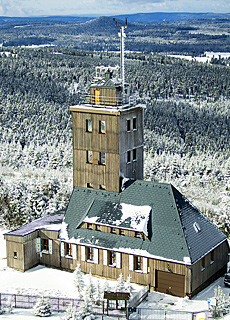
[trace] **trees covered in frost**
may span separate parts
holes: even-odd
[[[52,313],[51,309],[51,305],[47,299],[43,297],[41,297],[35,305],[33,309],[34,314],[35,316],[44,317],[50,316]]]

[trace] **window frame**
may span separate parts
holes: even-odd
[[[123,229],[119,229],[119,235],[125,235],[125,230]]]
[[[131,150],[128,150],[127,153],[127,164],[131,163]]]
[[[133,131],[136,131],[137,129],[137,117],[133,117]]]
[[[86,154],[87,160],[86,158],[87,161],[86,162],[90,164],[94,163],[93,162],[93,151],[92,150],[88,150],[87,149]]]
[[[90,247],[86,247],[86,261],[89,262],[94,262],[94,248]]]
[[[41,251],[44,252],[42,251],[49,252],[49,243],[48,238],[41,238]]]
[[[117,232],[116,233],[117,228],[113,227],[111,227],[110,233],[116,234]]]
[[[86,119],[86,132],[88,132],[92,133],[92,119]]]
[[[87,223],[87,229],[92,230],[93,230],[93,224],[91,223]]]
[[[99,133],[104,134],[106,133],[106,125],[105,120],[100,120],[99,123]]]
[[[133,150],[133,160],[134,162],[137,161],[137,150],[135,147]]]
[[[116,253],[117,252],[113,251],[108,250],[108,256],[107,254],[108,260],[108,266],[112,267],[116,267],[116,261],[117,263],[116,257]]]
[[[129,118],[128,117],[126,125],[127,131],[128,132],[132,131],[131,130],[131,119]]]
[[[100,164],[102,165],[106,165],[106,153],[104,152],[100,152]]]
[[[143,272],[143,257],[141,256],[134,256],[134,271],[138,271],[141,272],[139,271]]]
[[[89,182],[88,184],[87,182],[87,188],[93,189],[93,184]]]
[[[65,256],[72,257],[73,257],[72,250],[73,249],[71,243],[69,243],[65,242],[64,249]]]

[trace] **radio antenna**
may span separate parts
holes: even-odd
[[[121,39],[120,42],[120,76],[122,80],[122,88],[123,104],[124,102],[124,95],[125,89],[124,91],[125,81],[125,71],[124,58],[124,54],[125,44],[124,39],[126,36],[124,30],[126,27],[127,29],[127,17],[125,21],[125,26],[118,25],[116,20],[116,27],[118,27],[120,28],[120,32],[118,34]]]

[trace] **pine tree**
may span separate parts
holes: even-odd
[[[74,284],[78,291],[79,295],[79,299],[82,299],[82,290],[84,286],[84,283],[82,274],[80,266],[80,264],[77,264],[77,267],[75,268],[74,275]]]
[[[51,315],[52,314],[51,310],[51,306],[47,298],[41,297],[36,304],[33,309],[34,313],[35,316],[46,317]]]
[[[125,285],[124,281],[123,274],[121,273],[118,278],[117,280],[116,291],[119,292],[124,292],[125,290]]]
[[[65,318],[64,316],[63,320],[76,320],[77,318],[76,314],[76,310],[74,306],[73,305],[69,305],[66,311]]]

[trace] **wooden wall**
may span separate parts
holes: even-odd
[[[73,112],[73,186],[87,187],[87,183],[92,183],[94,189],[100,189],[100,185],[106,185],[106,190],[111,191],[119,192],[120,188],[119,173],[119,118],[116,113],[106,114],[90,113],[90,110],[89,113],[81,112]],[[86,119],[92,119],[92,132],[87,132],[86,127]],[[93,151],[93,157],[94,163],[87,163],[87,151]],[[105,166],[97,162],[100,160],[100,152],[105,152]],[[105,133],[100,133],[99,126],[100,121],[105,121]]]
[[[214,252],[212,253],[210,252],[205,258],[203,262],[201,259],[195,264],[192,267],[192,274],[193,272],[192,281],[192,293],[196,290],[212,277],[219,271],[227,265],[228,259],[229,247],[227,241],[226,241],[212,251]],[[202,266],[203,263],[205,264],[205,267]]]

